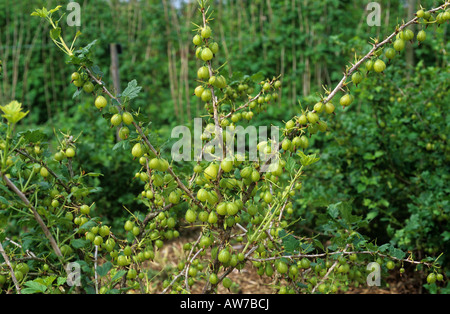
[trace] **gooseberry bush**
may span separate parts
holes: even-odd
[[[49,22],[51,39],[67,57],[68,80],[74,87],[74,99],[83,93],[92,97],[92,109],[106,119],[120,139],[112,150],[124,149],[129,152],[129,161],[139,169],[128,178],[140,182],[142,192],[135,196],[143,208],[132,210],[123,205],[128,217],[121,230],[115,230],[96,214],[95,189],[89,180],[101,175],[82,168],[82,160],[78,160],[77,144],[83,137],[55,131],[58,148],[49,147],[49,137],[36,128],[17,132],[17,123],[28,115],[17,100],[0,107],[4,120],[1,125],[0,153],[2,183],[0,201],[4,227],[0,228],[0,287],[4,293],[149,293],[152,284],[146,269],[147,262],[155,259],[155,254],[188,229],[197,236],[184,245],[177,268],[170,269],[160,288],[160,293],[216,293],[220,285],[232,292],[233,283],[229,274],[251,267],[261,276],[271,278],[275,293],[337,293],[370,281],[378,271],[383,279],[389,271],[404,272],[405,265],[410,264],[427,273],[427,284],[436,284],[444,280],[438,259],[416,257],[388,243],[380,245],[358,231],[370,222],[355,214],[349,203],[341,202],[329,206],[319,222],[325,232],[313,236],[301,234],[293,228],[295,199],[302,198],[302,182],[308,179],[310,166],[321,162],[317,154],[310,153],[310,138],[329,131],[327,121],[339,118],[339,110],[351,110],[354,99],[351,86],[360,84],[367,76],[382,75],[393,65],[406,46],[425,41],[429,26],[439,25],[449,21],[448,2],[430,10],[421,8],[414,19],[398,26],[393,33],[383,40],[373,39],[371,50],[345,68],[342,79],[333,90],[326,87],[320,101],[310,104],[299,104],[299,114],[284,122],[284,129],[274,129],[256,142],[257,158],[250,158],[252,145],[246,145],[244,151],[234,152],[228,144],[237,142],[235,131],[244,126],[251,126],[252,119],[277,99],[283,86],[281,76],[264,78],[257,74],[231,78],[216,58],[221,51],[212,25],[213,15],[207,0],[199,0],[198,20],[194,21],[193,56],[202,65],[196,70],[197,86],[193,92],[204,104],[205,114],[198,139],[201,143],[200,155],[190,152],[191,160],[174,160],[152,141],[151,120],[132,104],[142,89],[134,79],[121,94],[115,94],[103,80],[103,73],[93,58],[96,41],[76,49],[77,33],[70,46],[65,42],[60,25],[54,15],[59,9],[37,9],[31,14]],[[417,23],[423,28],[416,34],[408,27]],[[188,176],[183,172],[187,162],[192,171]]]

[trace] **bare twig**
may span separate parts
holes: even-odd
[[[18,294],[21,294],[21,290],[16,277],[15,276],[13,268],[5,251],[4,250],[2,245],[0,241],[0,252],[2,256],[10,270],[11,277],[13,281],[16,288]]]
[[[19,196],[19,197],[25,204],[27,206],[31,209],[35,218],[35,219],[43,231],[45,235],[48,239],[54,251],[57,256],[62,257],[62,254],[59,247],[58,247],[57,243],[39,214],[34,207],[35,206],[32,206],[27,198],[14,184],[6,175],[0,172],[0,176],[2,177],[6,184],[13,192]]]

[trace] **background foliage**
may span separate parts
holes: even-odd
[[[301,197],[295,201],[295,214],[302,218],[293,228],[307,232],[315,229],[328,206],[339,201],[351,201],[359,214],[368,219],[367,232],[382,243],[389,242],[418,255],[429,254],[436,257],[444,251],[440,259],[448,270],[449,260],[445,253],[450,248],[449,201],[449,105],[448,23],[440,27],[432,26],[426,42],[418,48],[417,43],[408,45],[405,53],[395,58],[394,68],[381,77],[369,77],[354,90],[357,102],[337,115],[330,126],[332,131],[325,136],[313,139],[312,147],[321,155],[321,161],[313,166]],[[331,87],[341,79],[344,66],[356,56],[368,52],[370,39],[390,33],[400,21],[397,17],[410,18],[419,4],[415,1],[382,1],[382,26],[369,28],[366,21],[365,1],[256,0],[252,1],[220,0],[213,6],[220,12],[211,24],[219,30],[222,53],[219,57],[231,75],[260,73],[265,76],[282,74],[284,89],[280,96],[255,123],[263,125],[288,118],[301,110],[299,104],[314,103],[323,91],[322,85]],[[134,199],[139,190],[135,188],[129,174],[134,173],[122,150],[116,150],[114,156],[110,152],[117,142],[103,118],[95,114],[90,98],[82,96],[72,100],[73,89],[64,59],[47,36],[41,36],[50,30],[38,19],[30,19],[33,8],[56,5],[56,1],[1,1],[0,6],[0,58],[4,62],[0,91],[0,104],[16,99],[31,113],[22,128],[39,127],[51,138],[54,133],[71,131],[73,135],[83,134],[79,150],[84,169],[105,175],[93,179],[97,187],[96,204],[106,218],[119,217],[124,203],[130,208],[139,206]],[[193,93],[197,64],[191,39],[196,3],[153,0],[141,1],[79,1],[82,6],[81,28],[67,28],[68,33],[81,30],[80,47],[98,38],[94,56],[105,73],[106,81],[110,81],[110,43],[117,43],[121,45],[120,64],[121,91],[129,80],[136,79],[143,90],[136,103],[152,120],[154,139],[170,137],[170,130],[175,125],[186,124],[202,114],[202,106]],[[424,7],[435,5],[437,1],[421,1]],[[122,220],[112,222],[122,225]]]

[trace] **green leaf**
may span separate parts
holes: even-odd
[[[129,140],[123,140],[115,144],[112,150],[115,151],[119,149],[123,149],[125,150],[129,149],[130,145],[129,144]]]
[[[30,111],[24,112],[22,110],[22,104],[16,101],[11,101],[8,105],[2,106],[0,106],[0,110],[4,112],[4,115],[1,116],[8,120],[11,124],[15,124],[26,116],[29,112]]]
[[[264,81],[264,74],[261,72],[257,72],[259,73],[256,73],[251,76],[251,80],[255,83],[258,83],[262,81],[263,79]]]
[[[56,41],[57,40],[58,40],[61,34],[61,28],[57,27],[57,28],[50,30],[50,35],[52,39]]]
[[[72,99],[74,99],[79,96],[82,92],[83,90],[82,88],[78,88],[74,93],[72,97]]]
[[[129,82],[127,88],[123,91],[122,96],[127,98],[129,100],[133,99],[137,97],[142,88],[142,87],[137,85],[137,81],[135,80],[131,80],[133,81]]]
[[[62,6],[60,5],[51,10],[48,12],[51,14],[59,10]]]
[[[108,272],[112,269],[113,265],[112,263],[108,261],[102,265],[97,267],[96,271],[98,275],[102,277],[107,275]]]
[[[88,240],[82,239],[73,239],[71,242],[71,246],[76,249],[78,249],[83,248],[88,246],[90,242]]]
[[[314,154],[306,156],[302,151],[298,151],[297,154],[301,158],[300,161],[303,166],[308,166],[312,164],[317,162],[317,161],[321,159],[315,156],[317,155]]]
[[[23,137],[26,142],[30,143],[34,143],[41,142],[47,139],[47,137],[45,133],[38,129],[28,129],[28,130],[21,132],[17,133],[19,137]]]
[[[121,271],[117,272],[111,280],[112,283],[118,280],[123,277],[126,273],[128,271],[124,270],[119,270]]]
[[[9,202],[6,200],[8,199],[6,199],[2,196],[0,196],[0,202],[6,205],[9,205]]]
[[[293,174],[293,173],[296,163],[294,159],[295,158],[289,157],[288,157],[285,168],[289,174]]]
[[[21,292],[22,294],[26,294],[43,293],[47,290],[47,286],[44,285],[35,281],[28,281],[23,284],[28,288],[26,288],[22,289]]]
[[[300,247],[300,242],[291,234],[286,234],[286,233],[283,229],[279,234],[280,238],[281,236],[283,246],[284,246],[286,253],[291,254],[297,252]],[[286,235],[282,235],[283,232]]]
[[[39,9],[35,9],[35,11],[31,13],[31,16],[37,16],[43,18],[45,18],[47,16],[47,12],[44,12],[44,8],[43,10]]]

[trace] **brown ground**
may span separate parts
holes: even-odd
[[[273,287],[274,279],[264,276],[259,276],[256,271],[256,268],[249,264],[242,271],[234,270],[228,277],[235,283],[230,291],[219,285],[217,293],[222,294],[236,293],[243,294],[273,294],[278,292]],[[158,273],[157,279],[153,280],[152,293],[160,293],[163,289],[160,284],[164,278],[164,269],[171,266],[175,269],[180,258],[184,256],[183,245],[185,242],[193,240],[186,237],[181,238],[166,244],[161,250],[155,252],[155,259],[148,266],[154,273]],[[396,278],[393,274],[387,281],[389,287],[369,287],[361,285],[359,288],[350,287],[348,291],[339,293],[362,294],[422,294],[421,285],[418,279],[418,273],[407,271],[401,277]],[[191,293],[197,294],[202,292],[203,283],[198,283],[191,288]]]

